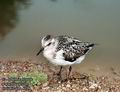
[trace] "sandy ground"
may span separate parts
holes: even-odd
[[[7,73],[8,74],[11,72],[16,72],[21,74],[23,72],[28,72],[35,71],[35,70],[43,72],[47,74],[48,78],[47,82],[45,82],[35,86],[31,86],[31,89],[29,90],[11,90],[13,91],[8,90],[4,90],[2,89],[2,85],[0,85],[0,92],[120,92],[120,74],[114,70],[115,69],[111,67],[110,70],[113,75],[117,77],[103,76],[99,76],[99,77],[95,75],[86,73],[79,73],[75,71],[73,71],[70,78],[67,78],[67,70],[65,69],[63,69],[62,74],[62,78],[63,79],[59,80],[59,76],[56,73],[58,72],[59,68],[51,66],[51,65],[45,62],[45,63],[38,64],[36,63],[31,63],[32,59],[23,59],[19,60],[15,59],[16,60],[0,60],[0,78],[7,77]],[[1,79],[0,82],[1,84]]]

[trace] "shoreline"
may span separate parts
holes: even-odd
[[[62,81],[60,81],[59,82],[58,77],[55,73],[60,69],[54,68],[56,69],[51,68],[51,66],[45,62],[40,64],[32,63],[31,62],[32,59],[25,59],[22,61],[21,62],[22,58],[21,60],[17,60],[3,61],[0,60],[0,73],[1,73],[0,77],[8,77],[9,74],[13,72],[18,73],[18,75],[19,75],[24,72],[28,72],[32,73],[38,71],[43,73],[47,75],[47,80],[45,82],[32,86],[31,85],[31,90],[34,92],[34,91],[39,92],[79,92],[77,91],[84,92],[107,92],[105,91],[112,92],[119,92],[120,88],[120,76],[118,75],[119,78],[116,77],[112,78],[108,77],[110,76],[101,76],[97,77],[96,75],[84,73],[80,73],[75,71],[73,71],[70,79],[68,79],[65,77],[66,73],[66,71],[63,71],[62,74]],[[112,67],[111,69],[115,75],[117,74]],[[21,92],[30,92],[25,90]],[[1,88],[0,90],[2,90],[4,92]]]
[[[116,77],[119,78],[120,78],[120,68],[118,66],[110,64],[111,65],[106,66],[106,63],[105,66],[102,62],[101,64],[99,63],[100,64],[93,62],[85,62],[87,61],[83,62],[82,63],[77,65],[73,65],[73,71],[76,71],[80,73],[92,74],[98,77],[101,76],[108,76],[112,78]],[[14,61],[12,62],[17,61],[21,63],[23,62],[27,62],[26,61],[34,64],[45,65],[49,66],[49,68],[53,69],[51,70],[56,70],[55,68],[59,67],[57,66],[55,66],[50,63],[45,58],[41,57],[38,58],[30,56],[25,56],[27,57],[23,56],[24,57],[20,56],[15,56],[17,57],[9,57],[3,58],[5,57],[1,58],[0,56],[0,62],[5,62]],[[65,66],[65,69],[68,69],[68,66]],[[58,69],[59,71],[59,68]]]

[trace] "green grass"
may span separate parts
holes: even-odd
[[[9,73],[9,76],[7,77],[14,78],[18,78],[22,79],[22,81],[26,80],[27,79],[31,79],[26,82],[29,82],[29,85],[33,86],[38,85],[42,83],[47,81],[47,75],[45,73],[41,73],[41,72],[36,71],[34,72],[23,72],[23,73],[19,75],[18,73]],[[19,82],[20,82],[20,81],[19,80]]]

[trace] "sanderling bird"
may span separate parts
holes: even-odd
[[[79,40],[76,38],[69,36],[64,35],[58,36],[52,37],[54,36],[49,35],[45,35],[47,36],[43,37],[41,41],[42,47],[38,53],[37,52],[37,56],[41,53],[39,52],[43,52],[44,57],[46,57],[51,63],[55,65],[59,65],[60,66],[60,70],[58,74],[61,76],[61,71],[63,66],[69,65],[70,67],[69,66],[69,71],[68,76],[69,76],[72,69],[72,66],[70,65],[82,63],[80,62],[83,61],[86,55],[95,45],[94,43],[87,42],[83,42]]]

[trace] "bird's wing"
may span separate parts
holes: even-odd
[[[88,51],[92,49],[91,48],[95,45],[91,43],[82,42],[78,42],[78,44],[75,40],[75,42],[71,42],[67,43],[63,51],[64,51],[63,54],[64,59],[67,61],[73,62],[74,61],[81,56],[85,55],[85,53],[86,55]]]
[[[58,51],[62,49],[63,51],[63,56],[66,61],[74,62],[76,59],[83,55],[87,54],[88,51],[92,49],[92,48],[95,44],[87,42],[82,42],[75,38],[67,36],[59,36],[57,37],[58,41],[58,45],[56,51]]]

